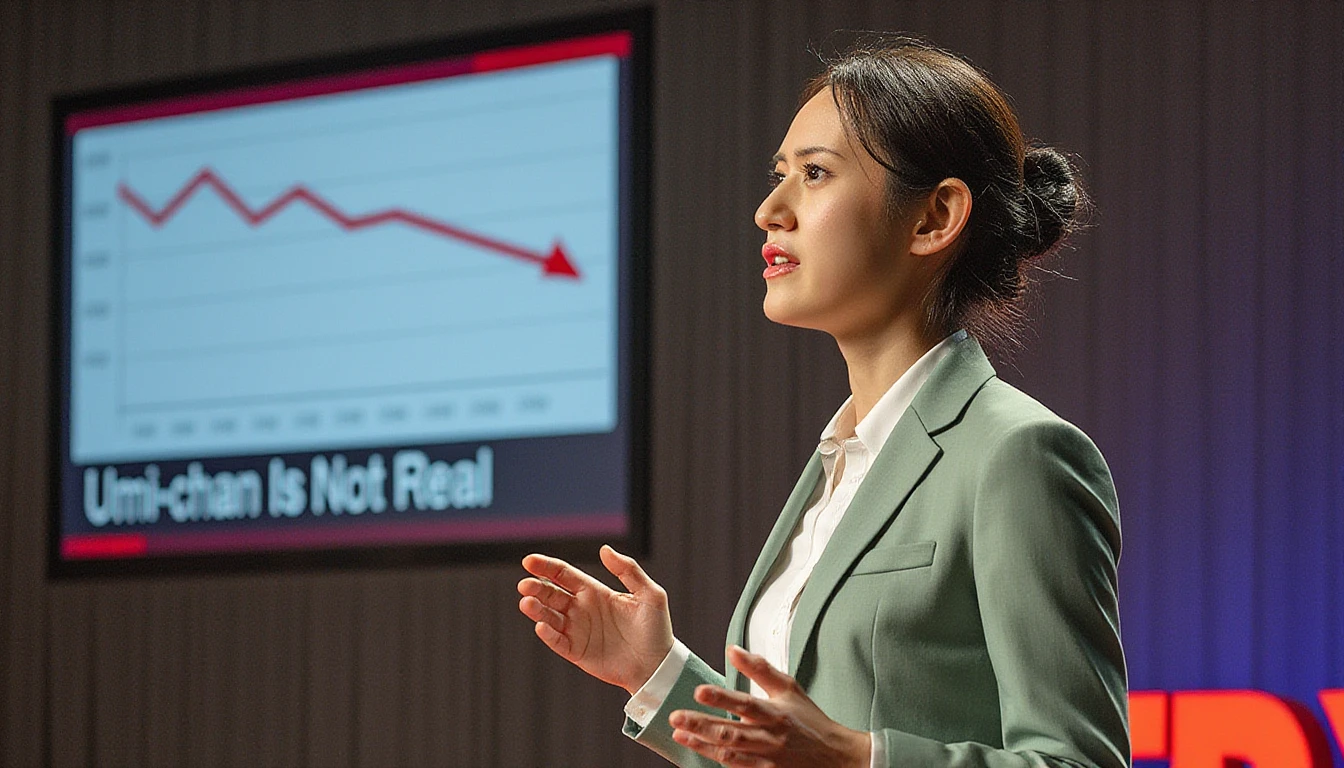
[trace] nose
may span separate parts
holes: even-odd
[[[762,202],[755,213],[754,219],[757,226],[764,231],[791,230],[797,224],[792,209],[788,202],[784,184],[780,184],[773,189]]]

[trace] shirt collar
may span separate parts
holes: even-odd
[[[960,330],[941,341],[927,352],[896,380],[877,402],[864,419],[855,424],[852,397],[847,398],[821,433],[819,451],[825,455],[833,454],[839,447],[844,438],[837,436],[854,434],[872,456],[878,454],[894,428],[938,363],[952,351],[953,345],[967,339],[967,331]]]

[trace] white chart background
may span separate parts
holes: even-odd
[[[73,141],[71,455],[76,463],[311,450],[346,447],[604,432],[616,426],[618,191],[618,59],[602,57],[81,130]],[[347,231],[305,202],[293,202],[262,223],[249,224],[208,187],[203,186],[157,228],[115,193],[122,183],[158,212],[206,167],[224,181],[254,213],[299,184],[350,217],[401,209],[544,255],[560,241],[581,278],[545,275],[539,265],[399,221]]]

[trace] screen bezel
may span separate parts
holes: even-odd
[[[51,235],[52,271],[52,347],[48,575],[52,578],[177,574],[364,567],[425,567],[508,561],[537,550],[581,561],[595,560],[598,545],[607,542],[632,554],[646,554],[649,541],[649,396],[651,155],[652,11],[646,7],[618,12],[554,20],[402,45],[211,74],[59,96],[52,100]],[[627,502],[628,534],[622,538],[548,538],[433,544],[404,544],[132,558],[69,560],[62,558],[62,482],[70,447],[71,242],[70,215],[71,151],[65,123],[70,114],[221,91],[345,74],[377,68],[459,57],[493,49],[530,45],[617,31],[630,33],[629,85],[620,98],[630,99],[622,163],[622,287],[619,298],[620,334],[628,339],[620,366],[623,389],[628,398]]]

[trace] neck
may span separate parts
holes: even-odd
[[[897,323],[869,334],[836,340],[847,363],[855,422],[861,421],[872,409],[877,402],[904,373],[942,339],[940,334],[919,324]]]

